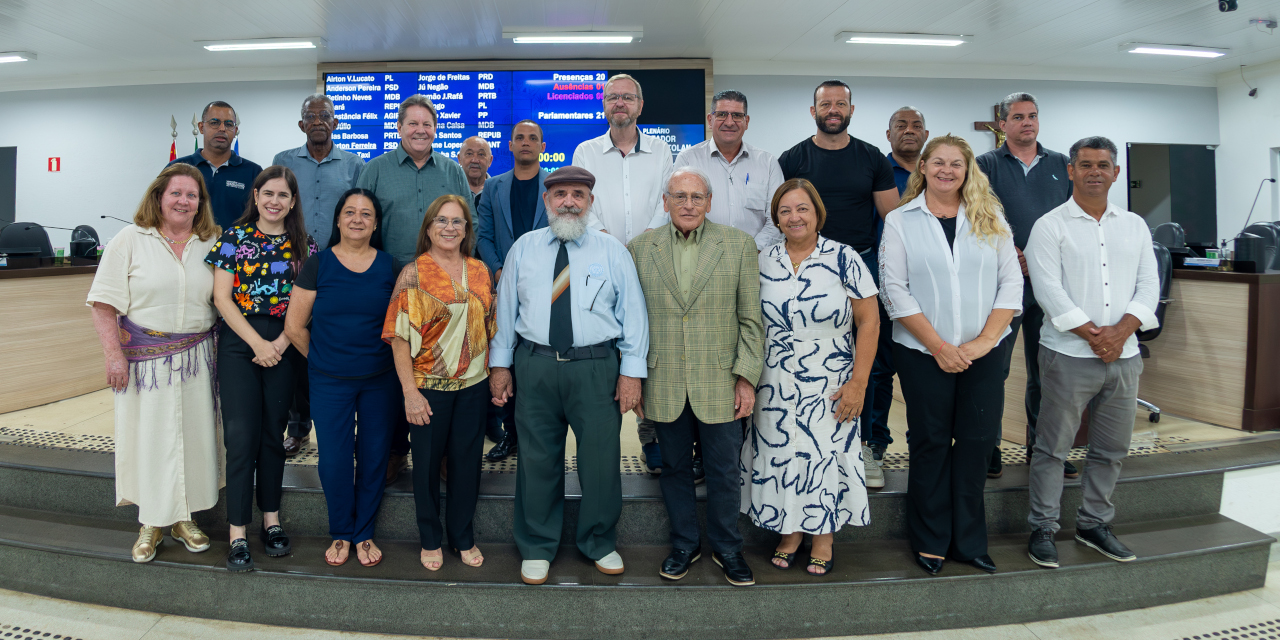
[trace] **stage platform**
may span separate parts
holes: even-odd
[[[1169,444],[1132,452],[1114,497],[1119,512],[1115,530],[1140,557],[1136,562],[1117,564],[1073,541],[1071,527],[1080,496],[1079,481],[1067,482],[1060,547],[1062,569],[1038,569],[1026,556],[1026,465],[1009,465],[1002,479],[988,481],[986,499],[992,556],[1001,572],[991,575],[951,562],[938,577],[927,576],[913,564],[904,531],[906,469],[888,469],[886,489],[871,494],[872,526],[844,528],[837,535],[835,571],[823,578],[773,568],[767,560],[777,538],[741,520],[758,585],[750,588],[731,588],[707,556],[678,584],[661,580],[656,572],[667,551],[667,518],[656,480],[638,470],[623,474],[624,510],[619,526],[619,548],[628,566],[623,576],[603,576],[571,544],[580,489],[569,464],[564,544],[545,586],[528,586],[519,582],[519,557],[511,541],[515,461],[485,471],[475,529],[487,563],[475,570],[449,555],[441,572],[428,572],[419,565],[410,470],[387,490],[376,537],[387,556],[380,566],[366,569],[353,559],[337,569],[323,563],[323,550],[328,544],[326,510],[314,466],[303,460],[287,467],[283,522],[294,540],[294,553],[278,560],[256,553],[257,572],[231,575],[221,567],[227,548],[223,504],[197,518],[216,541],[210,551],[193,555],[167,537],[155,561],[141,566],[128,559],[137,532],[135,507],[113,508],[113,455],[108,451],[27,443],[10,430],[0,448],[0,584],[8,588],[70,600],[172,614],[310,628],[469,637],[552,638],[783,638],[851,635],[1006,624],[1119,611],[1201,598],[1263,586],[1272,538],[1218,514],[1225,472],[1280,464],[1280,433],[1216,442]]]

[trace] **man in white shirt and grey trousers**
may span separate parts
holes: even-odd
[[[1144,219],[1109,202],[1106,194],[1119,175],[1116,146],[1105,137],[1088,137],[1071,146],[1068,174],[1074,185],[1072,198],[1036,221],[1025,251],[1031,280],[1046,319],[1040,335],[1041,407],[1030,469],[1029,557],[1040,566],[1059,567],[1054,535],[1058,531],[1063,481],[1062,469],[1086,407],[1090,408],[1089,448],[1081,480],[1084,500],[1076,515],[1076,540],[1117,561],[1126,562],[1137,557],[1110,532],[1115,512],[1111,497],[1131,440],[1142,361],[1134,331],[1156,329],[1160,285],[1150,232]]]

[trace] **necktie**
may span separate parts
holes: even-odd
[[[573,341],[570,284],[570,275],[569,260],[565,243],[561,241],[553,271],[555,275],[553,282],[549,334],[549,346],[561,354],[565,354],[572,347]]]

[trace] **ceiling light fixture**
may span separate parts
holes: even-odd
[[[0,52],[0,63],[18,62],[35,60],[37,57],[35,53],[22,51],[13,51],[9,52]]]
[[[874,33],[845,31],[836,35],[836,41],[851,44],[879,44],[925,46],[957,46],[970,41],[971,37],[959,35],[916,34],[910,33]]]
[[[516,44],[628,44],[641,39],[643,35],[641,31],[568,31],[561,32],[541,31],[504,31],[501,36],[505,39],[510,39]]]
[[[1224,56],[1229,53],[1230,49],[1174,45],[1139,43],[1124,43],[1119,49],[1124,52],[1146,54],[1206,58],[1215,58]]]
[[[319,38],[267,38],[263,39],[235,40],[211,41],[196,41],[207,50],[216,52],[233,51],[287,50],[292,49],[315,49],[323,44],[323,40]]]

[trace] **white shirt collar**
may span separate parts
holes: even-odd
[[[1077,217],[1081,217],[1093,219],[1093,216],[1083,210],[1075,200],[1073,195],[1067,202],[1067,212],[1070,216]],[[1119,215],[1120,209],[1115,203],[1108,201],[1107,207],[1103,214],[1103,217]]]

